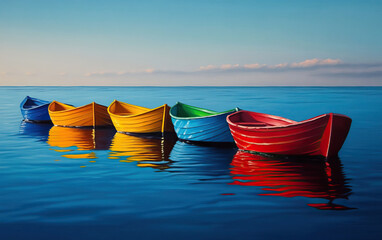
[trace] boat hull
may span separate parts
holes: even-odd
[[[178,105],[181,103],[177,103],[171,110],[170,113],[176,134],[179,139],[187,141],[200,142],[223,143],[233,143],[233,139],[226,121],[226,117],[236,111],[238,109],[233,109],[229,111],[221,113],[216,112],[216,114],[207,116],[195,117],[178,117]],[[182,104],[188,107],[197,108],[183,104]]]
[[[54,101],[49,105],[49,114],[54,125],[58,126],[73,127],[86,127],[107,126],[112,124],[110,117],[107,112],[107,107],[93,102],[93,103],[80,107],[74,107]]]
[[[24,120],[28,121],[41,122],[47,122],[51,120],[48,111],[48,107],[50,103],[50,102],[34,98],[28,96],[21,102],[20,107],[21,113],[24,119]]]
[[[157,133],[172,132],[174,131],[172,123],[169,114],[170,107],[166,104],[156,108],[152,109],[140,107],[117,101],[114,101],[108,108],[108,112],[110,116],[114,126],[118,132],[127,133]]]
[[[234,142],[228,126],[225,120],[230,113],[222,115],[204,118],[196,119],[172,119],[175,131],[179,139],[188,141],[203,142]]]
[[[275,116],[244,111],[240,111],[229,116],[227,118],[232,135],[238,148],[247,151],[281,155],[305,155],[331,157],[337,156],[347,136],[351,123],[351,119],[344,115],[331,113],[329,114],[324,114],[308,120],[300,122],[296,122]],[[270,127],[268,126],[251,126],[251,121],[247,124],[243,123],[243,119],[250,118],[250,116],[254,118],[271,119],[265,122],[283,122],[284,125]]]

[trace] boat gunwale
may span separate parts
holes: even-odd
[[[179,120],[194,120],[207,118],[219,116],[223,115],[229,113],[227,114],[232,114],[241,110],[237,107],[233,109],[227,110],[228,111],[217,112],[212,110],[196,107],[197,108],[204,110],[208,110],[209,111],[214,112],[217,114],[212,114],[208,116],[196,117],[180,117],[173,115],[171,110],[177,105],[184,105],[192,107],[194,107],[196,106],[193,106],[181,103],[182,102],[178,102],[170,109],[169,113],[172,118]]]
[[[25,111],[32,110],[40,108],[47,106],[49,106],[51,102],[35,98],[28,96],[27,95],[21,103],[21,109]],[[45,102],[47,102],[40,105],[33,106],[29,108],[25,108],[25,105],[28,99],[32,99],[30,100],[35,101],[34,99],[39,100]]]
[[[137,114],[124,115],[120,115],[115,113],[110,112],[109,108],[116,102],[118,102],[129,105],[134,106],[140,108],[145,108],[140,106],[127,103],[116,100],[114,100],[107,108],[107,112],[111,115],[124,118],[130,118],[135,117],[146,114],[152,112],[161,108],[164,108],[169,105],[165,104],[164,104],[155,108],[147,108],[145,109],[149,109],[147,111]]]
[[[270,117],[274,119],[284,120],[296,122],[288,125],[276,126],[244,126],[240,124],[235,123],[230,120],[230,117],[234,115],[235,114],[247,112],[251,113],[251,111],[241,110],[239,111],[228,115],[226,119],[229,125],[237,127],[243,129],[279,129],[296,126],[302,125],[306,123],[312,122],[318,119],[322,118],[326,116],[328,116],[335,113],[330,113],[322,114],[312,118],[298,122],[285,118],[278,116],[255,112],[253,113],[264,115],[262,116]],[[344,116],[348,118],[350,118],[348,116],[340,114],[335,114],[336,115]]]
[[[79,109],[81,109],[94,104],[94,105],[98,105],[101,106],[106,107],[106,106],[99,104],[95,102],[92,102],[88,104],[81,106],[77,107],[63,103],[59,102],[55,100],[53,100],[49,105],[48,109],[50,113],[51,112],[56,113],[62,112],[66,112],[73,111]],[[72,107],[71,109],[59,110],[51,110],[51,109],[50,105],[54,103],[56,103],[67,106]]]

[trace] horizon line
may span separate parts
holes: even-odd
[[[0,85],[0,87],[175,87],[173,88],[182,87],[382,87],[382,85],[255,85],[257,86],[249,85],[175,85],[160,85],[162,86],[156,85]]]

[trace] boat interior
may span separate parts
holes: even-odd
[[[255,127],[260,127],[279,126],[283,126],[298,123],[294,121],[276,116],[259,113],[242,111],[230,117],[231,122],[238,124],[242,126]]]
[[[56,102],[52,102],[50,106],[49,107],[50,110],[57,111],[61,111],[68,110],[76,108],[70,105],[65,104]]]
[[[120,115],[134,115],[143,113],[148,111],[152,109],[133,105],[117,101],[116,101],[109,107],[109,111],[112,113]]]
[[[179,104],[176,105],[175,113],[177,117],[203,117],[215,114],[219,113],[217,112],[206,109],[202,109],[195,107],[187,105]]]
[[[39,106],[43,104],[47,104],[48,102],[38,100],[34,99],[28,98],[24,104],[23,107],[26,109],[31,108],[35,108],[33,107]]]

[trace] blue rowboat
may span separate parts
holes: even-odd
[[[51,120],[48,111],[48,107],[50,103],[51,102],[47,101],[27,96],[21,103],[20,105],[21,113],[24,119],[24,120],[28,121],[39,122],[46,122]]]
[[[170,114],[174,127],[176,133],[179,139],[187,141],[201,142],[214,143],[228,143],[233,142],[233,139],[226,121],[226,117],[230,114],[240,110],[237,108],[221,112],[218,112],[202,108],[192,106],[177,102],[170,110]]]

